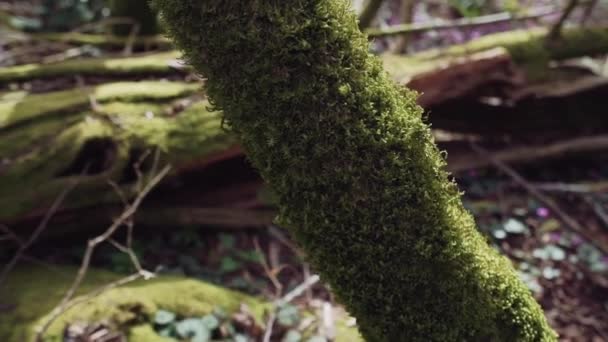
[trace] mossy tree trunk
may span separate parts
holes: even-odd
[[[278,195],[281,222],[289,227],[315,267],[331,285],[338,297],[356,317],[364,337],[370,341],[551,341],[556,339],[541,310],[508,261],[491,248],[477,231],[472,217],[462,206],[458,190],[444,170],[444,160],[433,142],[429,127],[421,121],[422,110],[414,103],[416,95],[395,85],[384,72],[378,59],[369,54],[367,38],[360,32],[348,1],[310,0],[287,1],[195,0],[156,0],[172,36],[191,64],[208,78],[207,93],[223,111],[227,121],[240,136],[243,145],[254,164]]]

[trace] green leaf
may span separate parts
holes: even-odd
[[[178,334],[181,338],[190,339],[191,342],[205,342],[209,341],[211,337],[211,333],[207,327],[203,322],[202,319],[191,318],[178,322],[176,325],[176,330]]]
[[[235,252],[236,256],[241,259],[249,262],[260,263],[261,263],[263,259],[262,255],[258,252],[254,250],[246,250],[244,251],[240,250]]]
[[[277,315],[277,320],[280,325],[288,327],[296,325],[299,321],[300,317],[298,308],[292,305],[287,304],[279,308]]]
[[[289,330],[286,334],[282,340],[282,342],[299,342],[302,340],[302,336],[301,333],[296,330]]]
[[[529,231],[526,225],[520,221],[512,218],[509,218],[503,225],[504,229],[507,233],[516,234],[523,234]]]
[[[327,342],[327,339],[325,337],[319,336],[313,336],[306,341],[309,342]]]
[[[238,334],[234,336],[234,342],[249,342],[250,340],[247,336],[240,334]]]
[[[227,273],[230,272],[237,270],[241,265],[241,263],[229,256],[222,258],[221,264],[220,267],[221,272]]]
[[[176,315],[175,313],[168,311],[164,310],[161,310],[157,311],[154,317],[154,323],[160,325],[166,325],[171,323],[175,321]]]
[[[234,248],[236,240],[234,236],[229,234],[220,234],[219,237],[220,243],[223,249],[230,249]]]
[[[211,331],[217,328],[218,328],[219,324],[220,323],[218,318],[215,316],[211,314],[205,315],[202,319],[203,324]]]

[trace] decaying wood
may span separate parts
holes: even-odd
[[[421,93],[418,101],[423,107],[428,108],[448,100],[464,96],[487,84],[502,83],[512,86],[524,84],[525,75],[519,70],[515,66],[506,50],[501,48],[475,53],[465,57],[456,58],[450,61],[445,65],[439,65],[433,70],[413,76],[411,80],[404,82],[409,87]]]
[[[525,146],[496,151],[488,151],[492,158],[502,163],[515,164],[524,164],[550,158],[556,158],[578,153],[585,153],[598,152],[608,150],[608,135],[602,135],[600,136],[583,137],[537,146]],[[471,169],[487,167],[492,164],[490,159],[486,158],[480,158],[476,155],[467,154],[458,156],[449,155],[448,160],[448,167],[450,171],[456,173]]]

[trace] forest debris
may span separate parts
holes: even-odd
[[[516,164],[537,161],[541,159],[553,158],[562,156],[573,153],[578,153],[596,151],[608,149],[608,135],[596,135],[598,136],[580,137],[538,146],[530,146],[510,148],[502,151],[491,151],[492,158],[503,163]],[[489,159],[485,158],[479,158],[476,156],[467,154],[459,157],[452,157],[448,162],[448,169],[452,172],[458,172],[487,166],[494,163]]]
[[[492,164],[512,178],[516,182],[525,189],[533,196],[543,203],[557,215],[565,224],[569,229],[585,238],[590,244],[592,244],[602,251],[604,254],[608,254],[608,243],[603,239],[598,239],[597,236],[593,235],[573,218],[560,208],[556,202],[548,197],[536,188],[503,161],[493,156],[486,150],[474,143],[471,144],[472,149],[480,155],[489,160]]]

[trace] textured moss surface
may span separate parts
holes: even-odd
[[[281,213],[280,222],[289,226],[310,260],[357,319],[364,337],[370,341],[553,341],[555,335],[527,288],[519,280],[509,261],[491,248],[477,231],[472,218],[462,206],[459,192],[443,170],[445,161],[434,144],[428,126],[422,122],[422,110],[415,105],[415,94],[395,85],[383,70],[380,61],[368,53],[368,39],[358,30],[356,20],[346,0],[268,0],[252,1],[230,0],[156,0],[173,38],[190,63],[207,78],[207,92],[215,104],[224,111],[226,120],[239,135],[251,160],[278,195]]]
[[[116,58],[97,58],[69,60],[51,64],[30,64],[7,67],[0,69],[0,84],[38,78],[45,78],[69,75],[92,75],[115,76],[122,76],[146,74],[164,74],[175,72],[175,68],[171,67],[178,55],[174,52],[165,52],[163,53],[139,56]]]
[[[457,57],[498,47],[504,47],[512,57],[514,62],[524,68],[532,79],[542,79],[547,70],[549,62],[553,60],[559,60],[608,52],[608,27],[577,28],[569,28],[564,30],[561,38],[556,42],[547,43],[547,31],[544,27],[526,30],[517,30],[487,35],[464,44],[457,45],[444,49],[430,50],[406,57],[398,56],[393,57],[393,63],[400,59],[403,64],[431,66],[442,61],[449,61],[450,58]]]
[[[141,280],[106,292],[94,299],[76,306],[66,312],[50,327],[44,341],[60,341],[63,329],[69,322],[96,322],[105,321],[126,332],[130,342],[173,341],[161,337],[154,332],[150,323],[155,312],[159,309],[169,310],[184,316],[196,316],[210,313],[215,307],[220,307],[229,312],[237,311],[241,303],[248,305],[255,317],[261,322],[263,311],[270,306],[255,298],[233,291],[217,287],[200,281],[177,277],[162,276],[148,281]],[[43,267],[25,266],[10,275],[2,293],[3,303],[14,305],[14,309],[0,311],[0,340],[10,342],[26,342],[33,341],[36,327],[45,322],[48,314],[61,299],[76,274],[76,269],[69,267],[55,267],[51,269]],[[80,290],[81,295],[113,281],[120,279],[120,275],[98,270],[91,270]]]
[[[50,41],[74,44],[85,44],[104,47],[123,47],[129,43],[131,38],[124,36],[119,36],[103,34],[97,34],[74,32],[63,32],[59,33],[55,32],[43,32],[39,33],[33,33],[29,36],[33,39],[44,41]],[[161,35],[156,35],[152,36],[144,36],[136,37],[132,43],[135,47],[157,46],[158,47],[170,47],[171,45],[170,41],[165,37]]]
[[[119,200],[107,183],[107,179],[123,185],[127,194],[132,194],[133,180],[128,179],[133,158],[137,159],[137,152],[161,150],[161,164],[169,163],[176,167],[227,149],[236,144],[236,139],[221,128],[221,113],[208,111],[208,101],[198,101],[175,115],[165,114],[172,100],[193,94],[199,89],[200,85],[175,82],[155,82],[147,81],[112,83],[89,88],[31,95],[20,92],[7,93],[0,97],[0,153],[4,161],[0,168],[0,221],[10,221],[25,214],[39,210],[44,211],[57,195],[81,173],[83,165],[78,166],[78,161],[82,153],[90,153],[87,158],[100,161],[93,165],[94,173],[81,178],[78,188],[66,201],[66,208],[81,207],[93,204],[114,203]],[[99,104],[95,112],[90,110],[88,94],[93,94]],[[100,146],[86,152],[87,146]]]

